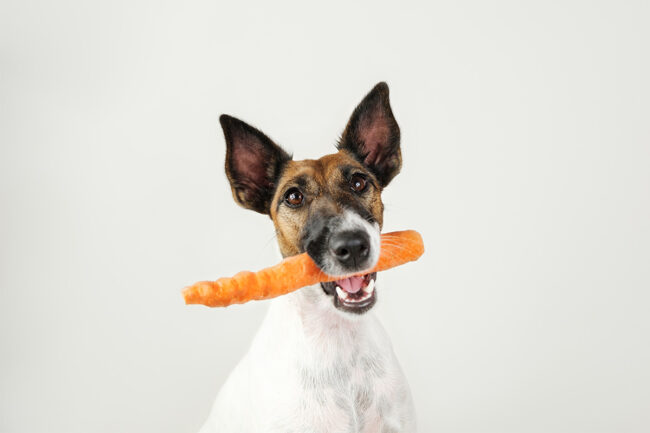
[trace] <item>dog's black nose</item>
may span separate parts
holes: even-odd
[[[340,264],[347,268],[351,269],[359,267],[364,264],[369,255],[369,237],[364,231],[344,231],[331,235],[329,243],[329,247],[332,254]]]

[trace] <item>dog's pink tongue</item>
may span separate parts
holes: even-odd
[[[345,291],[349,293],[356,293],[361,289],[363,285],[364,277],[360,276],[354,276],[348,278],[336,281],[336,284],[340,287]]]

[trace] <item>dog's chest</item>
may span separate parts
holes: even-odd
[[[324,425],[331,431],[360,432],[378,431],[386,417],[392,417],[399,409],[395,395],[407,392],[404,383],[399,380],[398,373],[390,371],[394,368],[380,353],[372,351],[353,351],[350,355],[328,365],[303,365],[299,370],[299,389],[296,401],[300,403],[297,411],[308,425]]]
[[[331,316],[321,317],[312,314],[305,322],[304,318],[294,323],[285,316],[279,315],[269,319],[282,322],[264,324],[272,332],[260,334],[262,338],[276,341],[255,342],[265,348],[257,353],[253,362],[260,368],[269,368],[274,379],[269,386],[278,388],[275,410],[276,416],[271,431],[313,431],[370,432],[398,430],[405,413],[410,410],[410,394],[387,337],[378,322],[370,317],[351,324]],[[259,366],[261,359],[275,359],[274,365]]]
[[[372,315],[357,321],[341,320],[338,314],[332,314],[321,305],[308,302],[309,288],[305,288],[300,295],[290,295],[274,300],[265,320],[245,357],[232,373],[221,390],[210,419],[204,427],[204,432],[330,433],[409,432],[414,431],[412,403],[408,386],[395,357],[389,340],[380,324]],[[297,299],[301,301],[300,308],[295,304]]]

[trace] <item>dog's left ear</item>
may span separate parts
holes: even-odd
[[[380,82],[375,86],[355,109],[341,138],[338,148],[352,153],[355,158],[368,167],[378,179],[383,188],[400,172],[402,162],[400,144],[400,129],[394,117],[390,106],[388,85],[384,82]]]
[[[225,170],[230,183],[234,199],[242,207],[267,215],[270,211],[270,206],[278,179],[286,163],[292,159],[290,155],[259,130],[236,118],[226,115],[220,115],[220,121],[226,141],[226,153]]]

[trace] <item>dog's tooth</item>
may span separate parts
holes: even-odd
[[[373,279],[371,279],[367,286],[363,289],[365,293],[370,294],[374,291],[375,280]]]
[[[343,299],[345,299],[347,298],[347,294],[346,293],[341,287],[337,286],[336,287],[336,291],[339,297]]]

